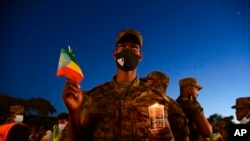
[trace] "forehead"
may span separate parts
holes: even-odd
[[[138,38],[133,34],[128,33],[128,34],[123,35],[118,42],[119,43],[125,43],[126,42],[135,43],[139,45],[140,45],[140,42]]]
[[[191,87],[193,89],[198,91],[198,87],[192,85],[188,86]]]
[[[116,45],[118,45],[122,44],[133,45],[138,45],[138,46],[140,45],[134,42],[128,41],[124,41],[126,42],[121,42]]]
[[[236,110],[242,111],[249,110],[250,108],[244,107],[236,107]]]
[[[135,47],[136,46],[139,50],[141,48],[139,44],[134,42],[128,41],[124,41],[126,42],[121,42],[116,45],[117,46],[122,46],[120,45],[125,46],[134,46]]]
[[[64,119],[58,119],[58,123],[65,123],[67,121]]]

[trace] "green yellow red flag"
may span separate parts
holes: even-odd
[[[204,138],[203,141],[223,141],[224,139],[223,138],[219,132],[215,132],[217,133],[213,133],[210,138]]]
[[[70,46],[68,50],[64,49],[61,49],[61,51],[59,61],[57,72],[56,76],[64,76],[79,83],[80,82],[81,82],[84,77],[84,76],[80,67],[75,58],[75,56],[72,49],[71,50]]]
[[[60,141],[60,133],[59,129],[57,125],[54,125],[53,129],[54,127],[52,137],[52,141]]]

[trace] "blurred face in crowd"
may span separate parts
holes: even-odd
[[[197,87],[193,86],[191,86],[191,90],[193,95],[196,100],[198,96],[198,91],[199,91]]]
[[[141,47],[137,44],[130,41],[127,41],[123,43],[118,43],[116,47],[116,51],[115,49],[113,53],[115,58],[116,56],[116,54],[120,53],[128,49],[129,50],[134,54],[136,54],[139,58],[140,61],[142,58]]]
[[[58,126],[60,130],[63,130],[67,124],[69,122],[67,120],[63,119],[58,119],[57,123],[58,121]]]
[[[188,97],[192,96],[192,98],[197,99],[197,98],[199,94],[198,93],[199,91],[197,87],[195,86],[186,86],[181,89],[183,89],[182,92],[183,90],[182,94],[183,96]]]
[[[14,119],[14,122],[23,122],[23,114],[15,114],[14,117],[13,121]]]
[[[117,44],[116,47],[117,48],[113,51],[113,55],[116,60],[117,66],[122,70],[127,71],[131,71],[135,69],[136,69],[137,66],[139,61],[141,61],[142,57],[141,48],[138,44],[132,41],[128,40]]]
[[[250,109],[248,108],[236,108],[236,116],[238,121],[239,119],[239,121],[243,119],[244,117],[248,116],[249,119],[250,117],[249,118],[250,114]]]
[[[137,56],[141,56],[141,48],[138,44],[128,41],[127,42],[121,43],[119,43],[117,44],[115,53],[120,53],[120,52],[125,50],[126,49],[130,49],[133,53],[139,55]]]

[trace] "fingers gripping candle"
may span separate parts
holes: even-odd
[[[148,107],[149,114],[151,125],[151,129],[154,129],[165,128],[165,123],[164,110],[164,106],[160,104],[156,103]]]

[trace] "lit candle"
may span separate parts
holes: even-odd
[[[151,123],[151,129],[165,128],[165,123],[164,110],[164,106],[160,104],[156,103],[148,107],[150,121]]]

